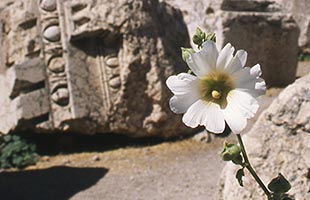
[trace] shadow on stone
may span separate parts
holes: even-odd
[[[7,172],[0,173],[0,191],[1,199],[37,200],[41,199],[49,200],[67,200],[75,194],[92,186],[109,171],[105,168],[78,168],[66,167],[60,166],[62,167],[53,167],[48,169],[27,171]]]

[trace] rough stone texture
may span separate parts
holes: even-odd
[[[298,44],[299,30],[298,26],[292,17],[288,14],[281,10],[281,6],[272,1],[260,0],[196,0],[185,3],[180,0],[166,0],[166,1],[182,10],[186,22],[191,36],[193,35],[197,26],[207,31],[216,33],[218,47],[223,47],[227,42],[232,43],[238,49],[245,49],[249,54],[247,65],[250,66],[260,63],[263,71],[263,77],[269,87],[276,86],[285,86],[293,82],[295,78],[297,64],[297,60],[299,49]]]
[[[292,14],[298,25],[300,29],[299,45],[304,53],[310,53],[310,0],[299,0],[295,1],[289,0],[273,0],[276,2],[281,5],[283,9],[287,12]]]
[[[212,8],[210,11],[210,4],[213,0],[192,0],[188,1],[180,0],[161,0],[159,1],[165,2],[181,10],[184,18],[184,20],[187,26],[188,32],[190,36],[191,39],[195,33],[196,28],[199,27],[203,28],[205,27],[206,13],[213,13],[214,11]],[[191,40],[191,44],[194,48],[196,46]]]
[[[258,63],[261,65],[263,73],[262,75],[269,87],[278,86],[284,86],[290,84],[295,80],[298,52],[299,50],[298,45],[299,29],[296,23],[291,16],[280,11],[277,6],[268,1],[240,1],[224,0],[220,5],[220,9],[215,12],[211,15],[206,16],[207,20],[205,26],[207,30],[214,30],[216,34],[218,43],[222,46],[230,41],[237,49],[245,49],[249,55],[247,65],[252,66]],[[218,2],[212,6],[219,8]]]
[[[261,114],[258,120],[251,130],[244,136],[244,142],[251,161],[257,172],[265,184],[268,184],[270,180],[280,172],[291,182],[293,188],[288,192],[297,200],[306,200],[310,199],[310,194],[309,190],[310,186],[310,115],[310,75],[307,75],[286,88],[270,106],[270,107]],[[220,190],[220,195],[219,199],[224,200],[247,199],[261,199],[265,198],[259,187],[253,180],[251,176],[247,173],[244,182],[244,188],[241,188],[234,177],[237,169],[235,165],[229,163],[224,169],[222,173],[222,178]]]
[[[186,65],[182,60],[180,54],[180,46],[189,46],[187,31],[180,12],[167,4],[152,0],[148,1],[140,0],[129,1],[125,0],[118,1],[100,0],[85,1],[81,0],[45,0],[39,1],[21,0],[7,5],[0,13],[2,31],[0,35],[1,46],[0,56],[1,90],[2,94],[0,100],[4,105],[0,111],[0,132],[5,133],[17,131],[23,128],[29,128],[33,130],[43,132],[71,131],[85,134],[109,132],[120,133],[136,137],[157,135],[166,137],[191,131],[182,124],[180,116],[176,116],[168,109],[168,100],[171,95],[165,85],[165,80],[169,75],[186,70]]]

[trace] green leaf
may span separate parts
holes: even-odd
[[[30,143],[24,139],[17,135],[0,135],[0,168],[9,168],[13,167],[18,168],[23,168],[29,165],[35,164],[37,161],[37,155],[35,152],[36,148],[34,144]]]
[[[5,135],[3,138],[3,139],[5,142],[9,142],[12,138],[11,135]]]
[[[20,137],[15,135],[13,135],[12,138],[13,141],[16,141],[20,140]]]
[[[182,54],[182,58],[186,63],[186,59],[191,55],[189,54],[195,53],[194,49],[190,48],[187,48],[181,47]]]
[[[242,168],[238,170],[236,174],[236,177],[240,186],[243,187],[243,182],[242,177],[245,176],[244,172],[244,168]]]
[[[275,193],[281,194],[284,193],[288,192],[291,188],[291,186],[288,180],[280,173],[279,172],[278,176],[271,180],[271,181],[268,185],[268,189]]]

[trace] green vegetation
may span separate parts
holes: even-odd
[[[300,54],[298,58],[299,61],[310,61],[310,54]]]
[[[37,162],[38,156],[36,153],[36,146],[33,144],[24,139],[17,135],[13,135],[12,134],[8,135],[0,135],[0,168],[19,168],[19,169],[27,167],[27,166],[35,164]]]

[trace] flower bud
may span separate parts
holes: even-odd
[[[186,60],[189,56],[190,54],[195,53],[194,49],[190,48],[185,48],[181,47],[182,54],[182,58],[185,62]]]
[[[212,34],[208,34],[206,37],[206,41],[209,40],[214,41],[212,42],[216,42],[216,38],[215,33],[210,33]]]
[[[194,35],[192,39],[193,43],[197,45],[198,45],[199,48],[202,44],[203,42],[203,40],[204,38],[199,37],[201,36],[195,35]]]
[[[241,150],[240,147],[234,144],[232,144],[225,142],[224,144],[224,148],[221,154],[222,159],[225,161],[232,161],[237,159],[238,161],[235,162],[239,163]]]
[[[216,38],[214,33],[213,33],[206,35],[206,33],[201,30],[201,29],[197,27],[196,31],[192,39],[193,43],[199,46],[197,47],[200,48],[201,48],[203,43],[209,40],[214,41],[212,42],[216,42]]]
[[[203,39],[205,37],[205,33],[198,27],[197,26],[195,33],[195,35],[201,36]]]
[[[291,186],[287,179],[285,179],[285,178],[280,172],[279,174],[276,178],[272,179],[270,183],[269,182],[268,187],[272,192],[280,194],[283,193],[285,193],[291,189]]]
[[[197,27],[196,30],[195,34],[192,39],[194,44],[198,45],[198,47],[201,47],[202,43],[205,41],[206,37],[205,31],[204,33],[200,28]]]

